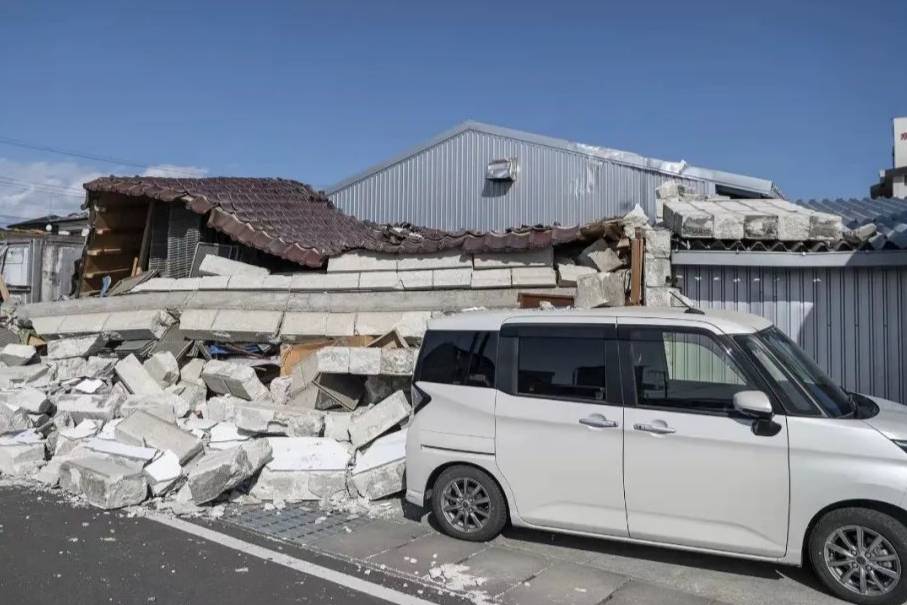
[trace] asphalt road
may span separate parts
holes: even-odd
[[[129,518],[123,514],[75,507],[55,496],[20,488],[0,487],[0,602],[12,604],[98,604],[102,603],[175,605],[193,603],[216,603],[220,605],[278,604],[293,603],[383,604],[387,602],[265,560],[202,539],[144,518]]]

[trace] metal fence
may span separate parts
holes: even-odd
[[[850,390],[907,403],[907,273],[907,266],[803,267],[760,266],[752,267],[705,265],[679,265],[675,263],[675,275],[684,294],[700,306],[749,312],[769,319],[798,343],[833,377]]]

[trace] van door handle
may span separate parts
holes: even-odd
[[[639,423],[634,425],[635,430],[647,432],[655,434],[671,434],[676,432],[676,429],[666,426],[662,426],[650,424]]]
[[[617,421],[609,420],[604,416],[600,414],[593,414],[587,417],[579,419],[579,423],[590,427],[599,428],[614,428],[618,426]]]

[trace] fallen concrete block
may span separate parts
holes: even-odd
[[[147,373],[163,388],[175,384],[180,377],[180,369],[177,361],[174,355],[169,351],[161,351],[153,355],[142,364]]]
[[[370,347],[349,347],[350,356],[349,369],[350,374],[358,374],[364,376],[375,376],[381,373],[381,349]]]
[[[422,337],[427,327],[427,323],[431,317],[431,312],[426,311],[388,312],[361,312],[356,315],[355,335],[373,336],[377,337],[396,329],[403,336],[409,338]]]
[[[20,431],[30,428],[32,425],[27,411],[14,405],[6,404],[0,404],[0,434],[5,433]]]
[[[52,362],[55,369],[56,380],[63,381],[78,378],[99,378],[108,376],[113,372],[115,364],[119,361],[114,357],[106,357],[92,356],[87,359],[77,357],[61,359]]]
[[[199,274],[203,276],[266,276],[271,273],[265,268],[218,256],[212,254],[208,254],[203,258],[199,268]]]
[[[645,286],[650,287],[655,287],[670,286],[672,282],[672,270],[671,261],[668,259],[654,257],[647,254],[645,258],[644,266]]]
[[[80,445],[85,448],[95,453],[108,455],[112,458],[119,458],[126,462],[133,462],[144,465],[151,461],[158,453],[158,449],[129,444],[113,440],[103,439],[96,437],[89,437],[82,441]]]
[[[580,277],[577,281],[577,288],[574,306],[578,308],[615,307],[624,306],[626,298],[625,277],[625,271],[610,273],[599,273]]]
[[[263,402],[247,402],[236,406],[235,417],[234,421],[238,429],[255,434],[265,434],[269,433],[269,429],[274,421],[277,411],[276,406],[272,404]]]
[[[315,384],[311,383],[297,389],[291,386],[287,406],[296,409],[325,410],[337,406],[338,402]]]
[[[183,382],[196,384],[205,386],[205,383],[201,375],[205,365],[206,361],[200,358],[193,358],[186,363],[180,370],[180,380]]]
[[[558,285],[561,287],[575,287],[578,278],[587,275],[595,274],[596,270],[590,267],[572,264],[557,264],[558,278]]]
[[[101,427],[101,421],[90,419],[86,419],[79,422],[75,427],[70,427],[57,431],[56,443],[53,452],[54,457],[63,456],[68,454],[80,443],[99,434]]]
[[[0,351],[0,360],[9,367],[27,365],[36,357],[37,353],[35,347],[29,345],[17,344],[7,344]]]
[[[680,306],[680,304],[673,295],[680,294],[680,289],[672,287],[645,287],[645,306],[666,308]]]
[[[313,352],[296,365],[292,373],[293,389],[297,391],[312,383],[319,374],[329,373],[334,374],[348,374],[350,367],[350,347],[327,346]]]
[[[207,397],[207,388],[204,384],[200,385],[193,383],[181,382],[171,387],[168,387],[168,391],[180,397],[188,406],[190,410],[198,410],[199,406],[205,404]]]
[[[369,443],[410,416],[411,408],[403,392],[398,391],[386,399],[353,418],[350,424],[349,430],[352,444],[357,449]]]
[[[595,269],[598,272],[611,272],[624,266],[624,262],[610,244],[603,239],[598,239],[583,250],[577,257],[577,263],[581,265]]]
[[[60,468],[67,458],[62,456],[56,456],[49,460],[36,472],[29,474],[37,482],[42,484],[47,487],[53,488],[58,486],[60,478]]]
[[[65,461],[60,468],[60,484],[63,489],[71,493],[84,495],[91,505],[104,509],[116,509],[141,503],[147,496],[147,485],[140,466],[102,455],[91,455]]]
[[[475,269],[487,269],[542,266],[553,267],[553,247],[546,248],[511,252],[499,252],[479,253],[474,255],[473,262]]]
[[[108,341],[100,334],[89,334],[89,335],[48,341],[47,346],[47,358],[54,360],[78,357],[88,357],[104,349]]]
[[[171,423],[175,423],[176,419],[186,416],[191,410],[190,404],[180,396],[169,392],[164,392],[159,394],[147,395],[129,395],[120,406],[119,414],[125,418],[138,411],[143,411]]]
[[[212,360],[206,363],[202,373],[202,377],[210,390],[220,394],[230,394],[248,400],[265,399],[269,397],[268,389],[263,385],[252,367],[218,360]]]
[[[352,414],[348,412],[326,412],[323,417],[324,421],[324,437],[330,439],[340,442],[350,442],[349,428]]]
[[[210,449],[219,450],[229,449],[237,446],[250,439],[251,437],[248,433],[240,432],[235,424],[231,422],[219,422],[209,429],[209,440],[208,445]]]
[[[53,400],[58,415],[66,414],[77,424],[86,419],[94,419],[105,421],[112,419],[118,411],[120,406],[123,402],[124,398],[117,393],[108,394],[66,394],[57,396]]]
[[[512,287],[555,287],[557,284],[557,275],[553,268],[549,267],[527,267],[511,269],[511,277]]]
[[[159,496],[167,492],[182,475],[182,468],[178,456],[170,451],[166,451],[162,455],[152,462],[144,467],[143,472],[153,495]]]
[[[671,254],[671,238],[672,234],[670,230],[664,229],[654,229],[648,231],[645,236],[646,243],[645,250],[646,254],[649,254],[656,258],[663,259],[669,259]]]
[[[405,449],[407,432],[405,429],[377,439],[363,452],[357,455],[356,462],[352,470],[351,477],[352,482],[360,496],[373,500],[389,496],[403,490],[403,476],[405,468]]]
[[[184,464],[202,450],[202,444],[200,440],[189,432],[182,430],[176,426],[150,414],[141,411],[137,411],[117,425],[115,432],[117,439],[127,444],[149,446],[159,450],[170,450],[178,456],[180,464]]]
[[[305,500],[328,500],[339,494],[347,495],[346,476],[351,454],[349,449],[330,439],[313,437],[312,438],[267,438],[273,454],[273,458],[262,471],[250,493],[255,497],[265,500],[304,501]]]
[[[80,393],[95,394],[105,390],[107,385],[103,380],[97,379],[86,379],[81,381],[73,387],[73,390]]]
[[[283,311],[243,310],[228,310],[222,309],[217,312],[210,329],[210,334],[202,335],[201,338],[229,342],[267,342],[276,338],[283,316]]]
[[[47,386],[52,383],[55,375],[52,367],[44,364],[31,364],[31,365],[7,367],[0,367],[0,389],[12,389],[27,385],[38,387]]]
[[[394,349],[381,349],[381,366],[380,371],[381,375],[411,376],[413,372],[418,350],[413,348],[396,348]]]
[[[114,369],[119,379],[126,387],[130,393],[140,395],[149,395],[162,394],[163,390],[157,382],[145,369],[134,355],[130,355],[115,364]]]
[[[17,390],[0,392],[0,404],[24,409],[27,413],[34,414],[42,414],[48,412],[52,407],[50,402],[44,392],[38,389],[31,387],[25,387]]]
[[[157,340],[161,338],[170,326],[175,323],[175,318],[164,310],[134,310],[109,313],[102,329],[80,330],[80,332],[104,332],[116,337],[121,340]]]
[[[470,287],[474,289],[489,288],[509,288],[512,284],[512,278],[510,269],[489,269],[485,270],[477,270],[472,272]]]
[[[289,400],[292,382],[292,378],[289,376],[280,377],[274,378],[268,386],[269,391],[272,401],[277,405],[286,405]]]
[[[235,487],[256,473],[270,459],[271,449],[266,439],[248,442],[231,449],[208,453],[197,462],[188,473],[188,483],[193,502],[198,505],[213,500],[226,491]]]
[[[0,475],[16,475],[20,476],[31,475],[44,464],[46,451],[43,437],[33,431],[26,430],[16,434],[0,436]]]
[[[233,422],[236,414],[236,407],[243,404],[246,400],[230,395],[213,397],[207,401],[205,418],[217,422]]]

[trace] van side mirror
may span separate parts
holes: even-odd
[[[773,409],[770,401],[768,397],[764,392],[752,390],[753,391],[741,391],[736,393],[733,397],[733,405],[736,410],[746,415],[759,419],[770,419],[773,415]]]

